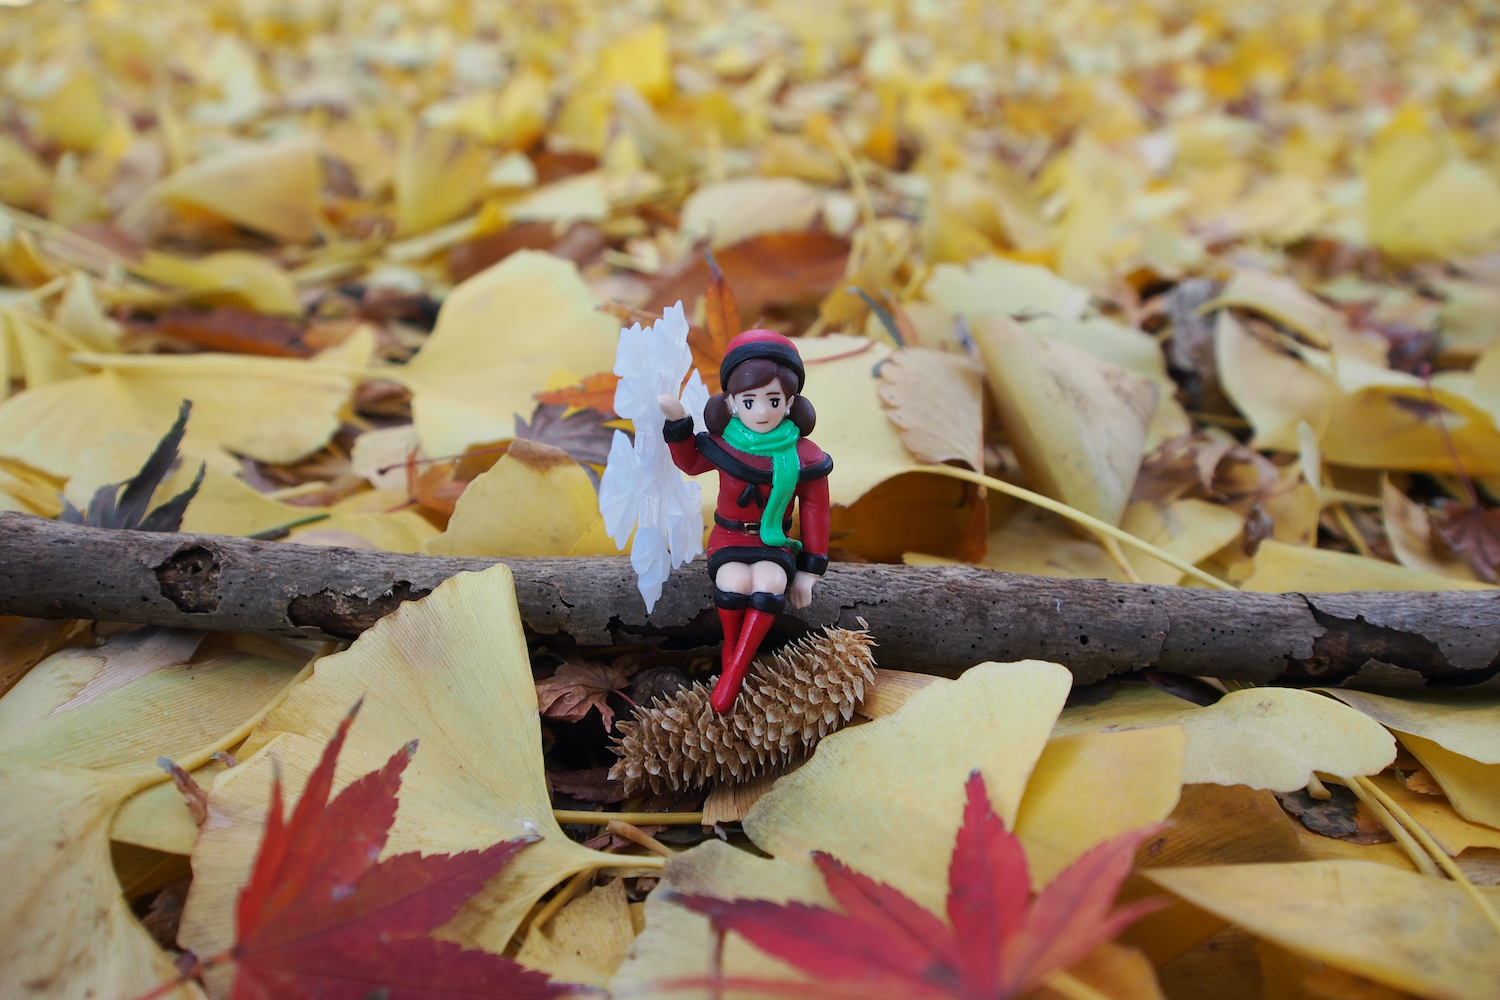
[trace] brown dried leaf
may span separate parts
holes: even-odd
[[[613,711],[608,702],[608,695],[621,691],[640,664],[640,657],[633,654],[617,658],[609,665],[595,661],[569,660],[559,667],[552,677],[536,682],[536,689],[541,713],[544,717],[564,721],[580,721],[594,708],[598,708],[607,732],[612,729]]]
[[[300,343],[301,330],[297,325],[282,317],[265,315],[231,307],[220,307],[209,310],[182,308],[171,309],[160,317],[156,327],[162,334],[192,343],[207,350],[279,357],[309,357],[314,353]]]
[[[830,234],[804,231],[769,233],[753,237],[714,253],[728,287],[733,288],[738,314],[752,324],[770,308],[811,307],[843,280],[850,244]],[[692,315],[698,298],[707,295],[712,273],[700,250],[695,250],[656,276],[656,291],[642,309],[657,313],[681,300]],[[716,377],[719,358],[712,358],[713,373]],[[705,381],[711,374],[703,370]]]
[[[967,356],[921,348],[906,348],[895,351],[880,367],[878,395],[887,408],[886,415],[900,430],[902,443],[919,461],[934,463],[959,462],[975,471],[983,471],[983,406],[982,365]]]
[[[1497,581],[1497,567],[1500,563],[1500,511],[1450,502],[1442,503],[1433,519],[1437,533],[1450,551],[1465,558],[1478,576],[1489,583]]]
[[[575,800],[605,804],[620,802],[624,797],[623,782],[609,779],[609,767],[597,767],[565,772],[546,772],[546,779],[552,793],[565,795]]]
[[[608,416],[594,409],[582,409],[564,415],[568,407],[566,403],[540,404],[535,410],[529,424],[518,415],[515,421],[515,437],[550,445],[564,451],[577,462],[601,465],[606,464],[615,429],[605,426]]]
[[[196,825],[201,827],[208,817],[208,793],[196,781],[191,774],[169,758],[161,756],[156,763],[170,775],[173,784],[186,802],[189,813]]]

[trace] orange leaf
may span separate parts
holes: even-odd
[[[551,405],[564,404],[572,407],[595,410],[611,419],[616,416],[613,407],[615,391],[620,378],[611,372],[600,372],[586,377],[579,383],[564,388],[536,393],[534,398],[541,404]]]

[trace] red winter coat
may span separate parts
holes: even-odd
[[[832,459],[807,438],[798,439],[797,450],[802,469],[794,496],[800,519],[801,550],[793,560],[790,549],[768,546],[760,540],[757,529],[747,532],[739,525],[759,522],[770,495],[772,480],[772,458],[750,455],[728,445],[721,436],[704,433],[693,435],[691,417],[666,422],[663,433],[677,468],[691,477],[718,468],[720,487],[715,512],[715,526],[707,542],[708,570],[711,578],[725,562],[751,562],[767,560],[781,564],[790,580],[796,570],[820,575],[826,570],[830,527],[830,504],[827,477],[833,466]],[[789,503],[784,524],[789,528],[794,511]]]

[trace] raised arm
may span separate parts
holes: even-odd
[[[675,465],[686,475],[695,476],[709,471],[714,467],[697,449],[694,440],[693,421],[679,400],[669,395],[661,395],[658,401],[666,421],[663,430],[663,438],[668,445]]]

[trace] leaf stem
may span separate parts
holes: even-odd
[[[571,810],[553,810],[554,818],[560,823],[573,823],[603,825],[616,821],[642,825],[701,825],[703,812],[661,813],[639,812],[614,812]]]
[[[1443,417],[1443,409],[1437,399],[1431,379],[1430,366],[1424,365],[1422,371],[1422,379],[1441,435],[1463,485],[1471,509],[1480,509],[1479,496],[1465,468]]]
[[[1033,504],[1131,546],[1216,589],[1235,592],[1236,588],[1178,557],[1107,522],[1046,496],[987,475],[952,466],[923,464],[916,467],[920,471],[943,475],[984,486]]]
[[[1139,574],[1127,559],[1118,540],[1108,535],[1096,534],[1096,536],[1107,553],[1126,577],[1129,582],[1137,584],[1145,583]]]
[[[1500,915],[1489,901],[1410,813],[1366,776],[1353,779],[1396,817],[1422,845],[1443,870],[1464,890],[1494,929],[1500,935]]]
[[[538,910],[530,925],[528,934],[539,932],[578,892],[596,874],[597,869],[590,867],[577,873],[549,900]]]
[[[1354,779],[1338,779],[1347,786],[1389,831],[1408,855],[1421,874],[1436,878],[1440,877],[1440,873],[1433,861],[1421,848],[1409,831],[1403,827],[1378,799],[1374,798],[1358,777]]]
[[[614,819],[607,824],[606,830],[611,834],[622,837],[664,858],[674,857],[676,853],[655,838],[647,834],[633,824]]]
[[[1363,558],[1376,558],[1367,541],[1355,524],[1346,506],[1342,503],[1335,503],[1330,505],[1330,509],[1339,525],[1346,535],[1350,543]]]

